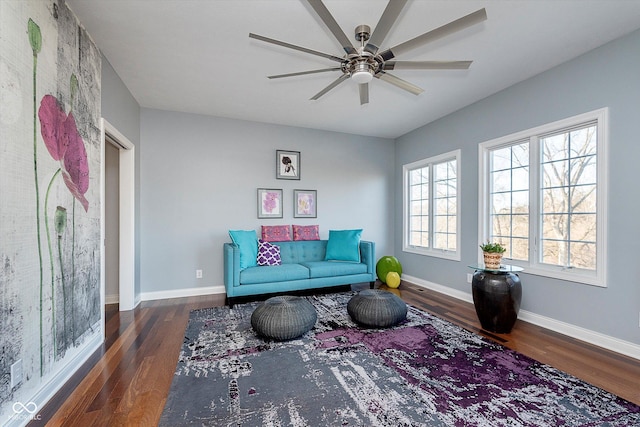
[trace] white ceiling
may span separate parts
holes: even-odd
[[[394,70],[393,74],[423,88],[425,92],[416,96],[378,79],[370,82],[370,104],[360,107],[357,84],[347,80],[315,102],[308,99],[341,75],[337,72],[270,80],[265,76],[336,66],[330,60],[248,38],[250,32],[342,57],[343,49],[308,4],[302,0],[66,0],[141,107],[224,117],[365,135],[394,138],[635,30],[640,28],[640,0],[409,0],[381,48],[386,49],[484,7],[488,16],[487,21],[402,55],[396,60],[474,60],[469,70],[426,71]],[[325,4],[350,39],[357,25],[366,24],[374,28],[386,5],[387,0],[325,0]]]

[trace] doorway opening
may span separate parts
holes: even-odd
[[[115,302],[116,296],[120,311],[132,310],[137,304],[135,296],[135,146],[131,142],[106,120],[102,119],[103,123],[103,142],[104,146],[102,168],[103,195],[102,206],[103,247],[102,256],[102,287],[103,303]],[[118,218],[107,218],[108,213],[111,217],[114,203]],[[109,167],[109,184],[106,178],[107,170]],[[106,185],[113,185],[115,180],[117,189]],[[116,177],[110,175],[115,171]],[[108,267],[110,272],[105,273]]]

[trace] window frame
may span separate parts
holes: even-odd
[[[490,153],[494,150],[515,145],[528,140],[529,148],[529,247],[528,260],[524,261],[505,258],[506,263],[524,267],[525,273],[607,288],[607,235],[608,151],[608,107],[592,111],[494,139],[479,144],[478,237],[478,244],[485,241],[489,235],[491,216],[489,211],[490,177]],[[542,173],[540,148],[541,140],[550,134],[568,132],[575,128],[587,125],[592,122],[597,126],[596,159],[596,269],[592,270],[546,264],[540,258],[542,232],[541,217],[542,209],[541,202],[542,190],[541,179]],[[478,263],[482,262],[482,254],[478,251]]]
[[[460,261],[461,257],[461,192],[462,186],[461,175],[461,150],[460,149],[427,158],[403,165],[403,252]],[[435,216],[433,215],[434,199],[434,182],[433,178],[434,166],[451,161],[455,161],[456,165],[456,193],[455,197],[456,203],[456,232],[456,250],[437,249],[433,247],[435,224]],[[410,245],[410,205],[411,200],[410,193],[409,178],[411,171],[428,166],[429,166],[429,244],[429,248]]]

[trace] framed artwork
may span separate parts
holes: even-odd
[[[276,150],[276,178],[279,179],[300,180],[300,152],[294,151]]]
[[[294,218],[317,218],[317,190],[294,190]]]
[[[282,201],[283,193],[282,189],[272,189],[258,188],[257,192],[257,196],[258,218],[283,218],[283,214]]]

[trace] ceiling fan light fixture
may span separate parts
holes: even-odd
[[[373,74],[370,66],[366,63],[358,63],[355,67],[351,74],[351,79],[357,83],[362,84],[369,83],[373,78]]]
[[[357,71],[353,73],[352,73],[351,77],[356,83],[361,84],[369,83],[373,78],[373,76],[371,72],[367,70],[365,71]]]

